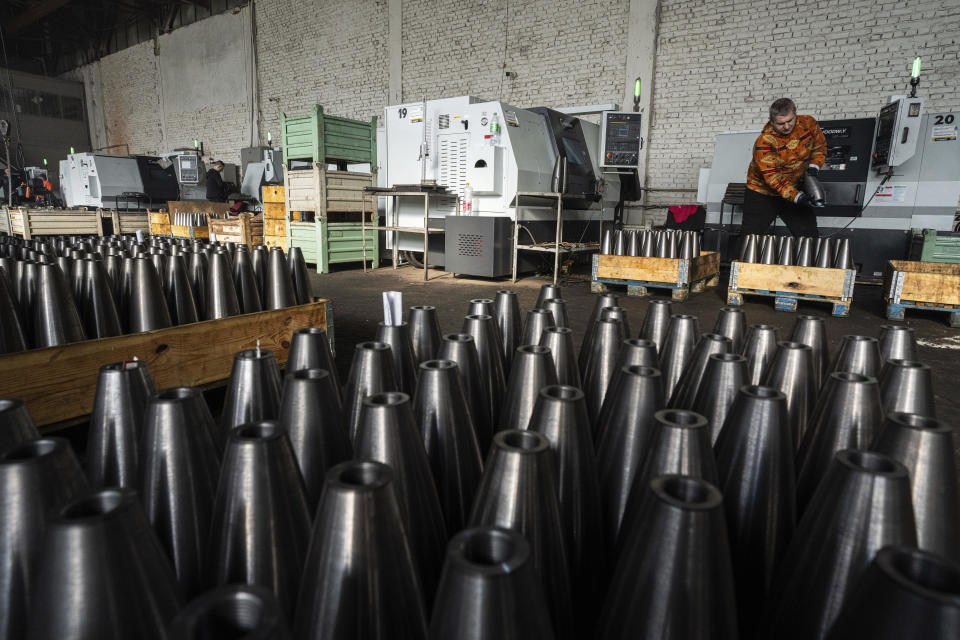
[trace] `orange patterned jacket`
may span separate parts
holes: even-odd
[[[796,127],[788,136],[782,136],[776,133],[770,123],[766,125],[754,144],[753,155],[747,174],[747,187],[756,192],[771,196],[779,196],[794,202],[801,192],[802,180],[808,165],[813,165],[822,168],[826,158],[826,145],[824,136],[814,117],[806,115],[798,115]]]

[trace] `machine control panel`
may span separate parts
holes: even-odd
[[[180,182],[184,184],[196,185],[199,181],[199,165],[198,158],[194,155],[181,155],[177,157],[178,163]]]
[[[600,161],[601,166],[607,168],[638,168],[640,159],[640,153],[643,144],[641,124],[642,114],[638,112],[622,112],[606,111],[602,114],[600,147],[602,151]]]
[[[872,166],[876,172],[885,172],[888,168],[899,166],[908,160],[915,154],[920,132],[920,124],[923,112],[924,99],[902,97],[894,99],[882,108],[879,114],[872,159]]]

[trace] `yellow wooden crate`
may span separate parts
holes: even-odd
[[[287,246],[287,239],[286,235],[278,236],[280,235],[264,235],[264,245],[269,248],[274,247],[279,247],[286,251],[288,247]]]
[[[960,306],[960,264],[908,261],[890,259],[885,280],[885,296],[889,302],[900,303],[905,301],[945,306]]]
[[[264,203],[278,203],[283,204],[285,201],[285,189],[283,185],[278,186],[270,185],[262,187],[262,195]]]
[[[148,217],[150,232],[151,235],[169,236],[172,234],[172,226],[170,220],[170,214],[165,211],[148,211]]]
[[[793,293],[831,298],[844,299],[852,295],[852,287],[855,270],[799,266],[793,265],[772,265],[756,263],[745,263],[736,261],[735,278],[731,277],[730,290],[751,290]]]
[[[209,229],[211,240],[222,242],[233,242],[253,247],[263,243],[263,219],[259,216],[255,217],[250,213],[242,213],[229,219],[209,220]]]
[[[267,219],[264,222],[264,236],[282,236],[286,237],[287,222],[283,219],[279,220]]]
[[[265,220],[284,220],[286,217],[286,209],[284,203],[273,203],[267,202],[263,204],[263,216]]]

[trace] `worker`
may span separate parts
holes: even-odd
[[[208,201],[215,202],[226,202],[226,189],[221,175],[225,165],[222,161],[216,160],[206,174],[206,196]]]
[[[747,189],[744,196],[742,227],[742,234],[764,234],[779,215],[794,236],[818,236],[816,217],[811,207],[811,196],[802,190],[805,173],[816,176],[823,167],[826,157],[826,144],[824,135],[813,116],[797,115],[795,103],[790,98],[779,98],[769,108],[769,120],[754,144],[752,157],[747,176]]]

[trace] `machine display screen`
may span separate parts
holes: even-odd
[[[875,146],[873,155],[874,165],[885,165],[889,158],[893,132],[895,125],[899,107],[899,101],[895,101],[884,106],[881,110],[879,115]]]

